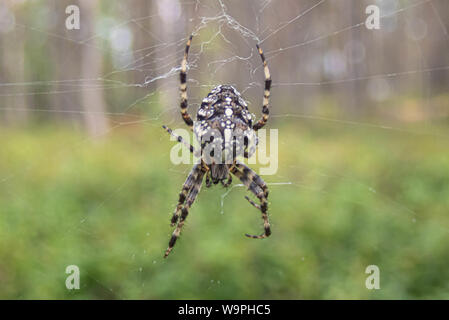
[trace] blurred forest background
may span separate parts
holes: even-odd
[[[259,0],[241,1],[172,0],[156,1],[132,0],[1,0],[0,11],[0,299],[58,298],[75,299],[197,299],[230,298],[253,299],[370,299],[449,298],[449,214],[449,2],[445,0]],[[260,115],[263,90],[263,70],[254,44],[260,43],[266,54],[273,80],[271,115],[267,128],[279,129],[279,169],[276,175],[262,177],[269,183],[272,238],[260,241],[246,239],[242,234],[262,231],[261,215],[243,199],[244,189],[236,183],[228,190],[218,187],[203,190],[191,210],[183,234],[169,258],[161,259],[171,233],[169,222],[181,186],[192,165],[173,165],[168,154],[174,143],[160,127],[184,128],[179,112],[178,71],[187,37],[195,32],[189,60],[188,89],[191,115],[195,113],[203,97],[218,83],[232,83],[245,97],[253,114]],[[81,289],[69,291],[65,286],[67,265],[78,265],[81,272]],[[366,7],[372,3],[380,7],[380,30],[370,30],[365,27]],[[365,268],[373,264],[380,267],[380,290],[367,290]],[[66,29],[66,7],[73,4],[80,8],[80,30]]]

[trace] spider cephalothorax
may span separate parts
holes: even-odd
[[[264,224],[264,233],[260,235],[245,235],[251,238],[259,239],[268,237],[271,233],[267,210],[268,206],[267,200],[268,190],[265,182],[250,168],[236,159],[240,156],[248,158],[255,152],[257,144],[256,131],[264,126],[268,119],[269,112],[268,108],[271,83],[270,73],[262,51],[257,45],[264,66],[265,86],[261,118],[254,124],[254,115],[249,112],[247,104],[238,91],[231,85],[218,85],[204,98],[198,111],[196,121],[192,120],[187,110],[187,58],[192,39],[191,35],[186,46],[180,74],[181,112],[184,122],[193,130],[196,138],[201,146],[199,151],[179,137],[174,134],[171,129],[163,126],[170,134],[176,137],[178,141],[187,145],[191,152],[200,153],[200,163],[195,164],[185,182],[179,195],[179,200],[171,220],[172,226],[177,225],[173,233],[164,257],[168,256],[179,236],[190,208],[200,191],[203,179],[205,177],[207,187],[220,182],[226,187],[232,183],[232,173],[259,199],[260,205],[245,197],[253,206],[261,211]]]

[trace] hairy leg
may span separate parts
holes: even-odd
[[[248,237],[258,239],[265,238],[271,235],[271,230],[269,222],[267,210],[268,210],[268,201],[267,203],[268,190],[264,181],[252,170],[243,164],[240,163],[231,169],[233,174],[240,179],[240,180],[248,189],[251,192],[260,200],[260,204],[255,203],[247,197],[246,198],[253,206],[260,210],[262,214],[262,218],[264,222],[264,233],[260,235],[256,235],[244,234]]]
[[[232,176],[229,172],[227,180],[225,183],[224,180],[221,180],[221,182],[223,186],[223,187],[227,188],[228,187],[232,184]]]
[[[265,82],[264,94],[262,112],[262,118],[258,120],[258,122],[254,124],[253,129],[256,131],[262,128],[266,123],[268,119],[269,115],[269,102],[270,94],[271,82],[272,82],[270,73],[265,57],[261,48],[257,45],[257,48],[262,60],[264,68]]]
[[[178,203],[172,216],[171,221],[171,226],[174,226],[177,222],[181,213],[181,210],[184,203],[189,192],[190,192],[194,185],[197,179],[201,172],[201,165],[197,164],[192,169],[182,187],[182,189],[179,195]]]
[[[180,91],[181,97],[180,108],[182,117],[185,123],[192,129],[193,127],[193,123],[192,119],[187,110],[188,106],[187,99],[187,62],[188,54],[193,36],[192,34],[188,40],[186,45],[183,59],[181,63],[180,78]]]
[[[196,150],[195,149],[191,144],[187,142],[180,136],[176,134],[172,131],[173,130],[167,127],[168,126],[163,125],[162,128],[164,129],[173,137],[180,143],[184,144],[189,149],[191,153],[195,153]]]
[[[205,171],[203,167],[199,172],[186,199],[186,202],[184,206],[181,210],[181,214],[176,228],[173,233],[171,238],[167,249],[164,255],[164,259],[169,255],[173,248],[176,242],[180,235],[183,226],[187,217],[189,210],[191,206],[195,200],[201,188],[203,178]]]
[[[268,198],[269,191],[267,186],[263,179],[253,170],[244,164],[240,162],[236,162],[234,166],[238,169],[252,181],[262,189],[266,198]]]

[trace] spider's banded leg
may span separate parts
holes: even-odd
[[[232,181],[232,177],[231,174],[228,174],[228,177],[226,182],[225,183],[223,179],[221,182],[223,186],[224,187],[226,188],[231,185]]]
[[[187,110],[188,105],[187,100],[187,59],[189,50],[193,36],[192,34],[188,40],[186,45],[183,59],[181,64],[180,77],[180,86],[181,102],[180,104],[181,114],[184,121],[192,130],[193,126],[193,122]]]
[[[167,126],[163,125],[162,128],[164,129],[180,143],[184,144],[189,149],[191,153],[195,153],[195,149],[194,148],[191,144],[186,142],[181,136],[175,134],[172,130],[173,129],[168,128]]]
[[[260,205],[257,204],[253,201],[247,196],[245,196],[245,199],[252,205],[259,210],[260,210]]]
[[[177,205],[171,219],[171,226],[174,226],[177,222],[181,213],[181,210],[184,203],[186,199],[187,195],[191,190],[201,171],[201,164],[200,166],[199,164],[194,166],[183,185],[181,192],[179,194],[178,204]]]
[[[176,241],[179,237],[186,218],[189,210],[191,206],[195,200],[197,196],[200,191],[204,174],[204,170],[201,170],[198,175],[187,197],[185,206],[182,209],[180,218],[178,223],[175,229],[169,242],[169,245],[164,255],[164,259],[169,255],[175,245]]]
[[[268,194],[268,191],[263,189],[266,185],[260,177],[259,178],[262,183],[258,185],[248,174],[246,170],[242,172],[243,171],[237,170],[238,166],[232,168],[232,173],[239,178],[244,185],[248,187],[249,191],[250,191],[260,200],[260,205],[255,204],[254,202],[250,201],[251,204],[261,211],[264,224],[264,233],[260,235],[254,235],[244,234],[248,237],[256,239],[260,239],[265,238],[271,235],[271,230],[268,218],[268,212],[267,214],[268,205],[267,198],[264,194]],[[240,167],[245,167],[252,171],[252,170],[242,164],[239,164]]]
[[[241,171],[242,171],[244,175],[248,176],[248,178],[263,190],[264,194],[265,197],[268,198],[268,188],[264,180],[253,170],[244,164],[240,162],[236,162],[235,167]]]
[[[269,115],[269,102],[270,94],[271,82],[272,82],[269,69],[262,50],[259,46],[260,45],[256,45],[262,60],[264,68],[265,82],[264,94],[262,112],[262,118],[258,120],[258,121],[255,125],[254,123],[253,129],[256,131],[262,128],[266,123],[268,119]]]
[[[207,188],[210,188],[212,185],[212,183],[210,179],[210,171],[207,171],[205,179],[205,183]]]

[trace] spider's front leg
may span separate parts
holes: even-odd
[[[195,165],[188,176],[182,187],[182,189],[179,195],[178,203],[172,216],[171,221],[171,226],[174,226],[177,222],[181,213],[181,210],[188,194],[192,189],[198,177],[198,176],[201,172],[201,165]]]
[[[209,170],[206,172],[205,183],[206,187],[209,188],[212,186],[211,178],[211,174]]]
[[[226,182],[225,183],[223,179],[221,182],[223,186],[223,187],[227,188],[228,187],[232,184],[232,178],[231,174],[229,174]]]
[[[183,185],[182,189],[179,195],[178,203],[171,219],[171,226],[174,226],[178,220],[180,213],[188,192],[191,190],[192,186],[198,175],[201,170],[201,166],[195,165]],[[188,149],[189,147],[190,152],[196,155],[198,153],[192,145],[187,142],[180,136],[175,134],[171,129],[164,125],[162,127],[172,136],[180,143],[184,144]]]
[[[172,250],[176,242],[177,238],[179,238],[182,228],[184,224],[190,208],[197,196],[201,188],[202,183],[203,179],[206,169],[202,164],[196,164],[193,169],[191,173],[187,179],[191,185],[189,189],[187,197],[184,196],[182,200],[186,202],[183,208],[182,204],[178,204],[177,208],[174,215],[172,219],[172,224],[176,213],[176,218],[175,223],[179,216],[179,221],[173,233],[171,238],[167,249],[163,257],[166,258]],[[184,192],[181,192],[180,197],[181,201],[181,195]]]
[[[237,163],[231,170],[234,175],[239,178],[242,183],[260,200],[260,204],[255,203],[247,197],[245,197],[252,205],[261,211],[264,224],[264,233],[260,235],[256,235],[244,234],[248,237],[256,239],[260,239],[268,237],[271,235],[271,230],[269,222],[267,210],[268,210],[268,203],[267,199],[268,195],[268,189],[265,182],[251,169],[245,165],[241,163]]]

